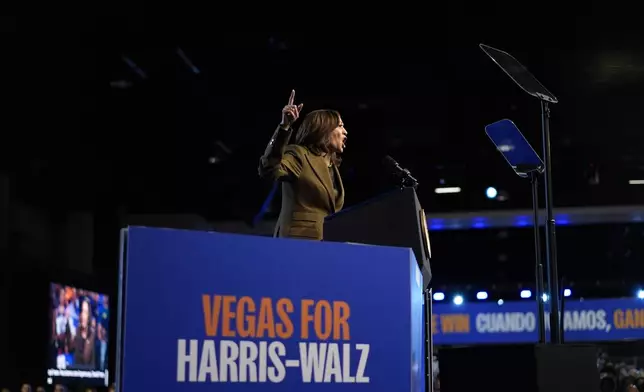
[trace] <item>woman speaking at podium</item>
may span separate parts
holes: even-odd
[[[274,236],[315,240],[321,240],[323,236],[323,227],[325,217],[340,210],[344,203],[344,190],[338,167],[341,161],[339,156],[343,151],[348,134],[338,112],[324,109],[311,112],[306,115],[297,131],[294,144],[290,144],[294,123],[298,119],[303,106],[294,104],[295,91],[293,89],[287,105],[282,109],[282,120],[273,135],[264,153],[260,159],[259,172],[261,177],[282,182],[282,205]]]

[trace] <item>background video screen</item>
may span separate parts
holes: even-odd
[[[109,376],[107,367],[109,312],[109,299],[106,295],[83,289],[56,283],[52,283],[50,292],[51,302],[51,334],[49,363],[47,373],[50,382],[54,379],[77,379],[89,384],[102,384],[107,385]]]

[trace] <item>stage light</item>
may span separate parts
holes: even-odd
[[[525,298],[524,299],[532,297],[531,296],[531,291],[529,290],[522,290],[520,293],[521,298]]]
[[[527,216],[519,216],[515,218],[514,226],[519,227],[525,227],[530,226],[532,225],[531,220],[531,218]]]
[[[570,297],[571,295],[571,290],[569,289],[565,289],[564,292],[564,297]]]
[[[642,299],[644,299],[644,290],[639,290],[637,293],[637,298]]]
[[[644,180],[629,180],[629,184],[632,185],[644,185]]]
[[[566,225],[570,224],[570,219],[568,215],[564,214],[559,214],[555,216],[555,219],[556,225]]]
[[[461,188],[459,187],[438,187],[440,188],[435,188],[435,193],[438,194],[450,194],[459,193],[461,192]]]
[[[480,300],[484,300],[488,298],[488,293],[484,291],[481,291],[477,293],[476,297]]]
[[[456,295],[453,299],[453,303],[456,305],[462,305],[464,301],[463,297],[460,295]]]
[[[479,229],[483,228],[486,228],[488,225],[485,218],[483,217],[475,217],[474,219],[473,217],[470,227],[473,228]]]
[[[433,299],[436,301],[441,301],[445,299],[445,294],[441,292],[435,292],[433,295]]]
[[[500,306],[504,304],[504,300],[503,299],[499,299],[497,302],[498,305]]]
[[[490,199],[493,199],[497,197],[498,193],[495,187],[488,187],[486,190],[486,197]]]
[[[542,293],[542,300],[543,302],[547,302],[548,300],[548,295],[544,293],[543,295]]]
[[[232,154],[232,150],[225,144],[220,140],[215,140],[211,149],[210,153],[210,157],[208,158],[208,162],[213,165],[220,163],[228,159]]]

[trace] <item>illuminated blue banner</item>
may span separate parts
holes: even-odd
[[[432,325],[435,345],[466,344],[507,343],[529,343],[538,341],[538,321],[535,301],[527,301],[505,302],[502,306],[495,303],[465,303],[461,305],[434,303]],[[644,301],[636,298],[627,299],[575,300],[565,300],[564,324],[564,341],[569,342],[581,342],[614,341],[628,339],[644,339]],[[547,337],[549,334],[549,314],[546,313]]]
[[[156,391],[257,391],[266,392],[289,391],[404,391],[417,392],[423,390],[423,349],[422,276],[410,249],[344,244],[150,228],[129,228],[122,233],[123,254],[120,290],[119,344],[117,356],[117,383],[121,392]]]

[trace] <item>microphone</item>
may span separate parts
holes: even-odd
[[[418,185],[418,181],[411,174],[408,170],[400,166],[398,162],[394,160],[391,156],[387,155],[384,159],[384,162],[387,167],[392,170],[395,175],[402,177],[403,182],[403,186],[411,186],[415,187]]]

